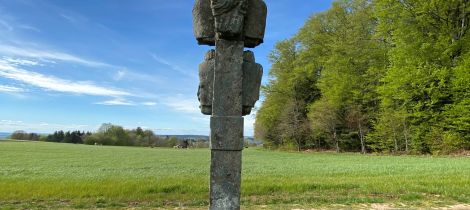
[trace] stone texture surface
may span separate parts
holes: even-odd
[[[206,55],[205,61],[200,65],[200,85],[198,91],[198,97],[201,103],[201,111],[205,114],[212,114],[211,121],[211,164],[210,187],[210,210],[240,209],[241,164],[243,144],[243,115],[249,114],[255,103],[259,98],[259,91],[262,74],[262,66],[255,63],[254,54],[250,51],[243,52],[244,47],[255,47],[263,42],[267,10],[264,0],[196,0],[193,10],[193,16],[194,32],[199,44],[216,46],[215,53],[212,49]]]
[[[250,114],[252,109],[259,98],[259,93],[263,71],[262,65],[255,63],[254,53],[250,51],[246,51],[243,53],[242,78],[242,115],[246,115]],[[199,69],[200,84],[198,91],[198,98],[200,102],[200,108],[202,113],[208,115],[212,115],[213,88],[215,61],[215,50],[211,50],[206,53],[204,62],[200,64]]]
[[[210,148],[213,150],[237,151],[241,151],[243,148],[243,128],[244,122],[243,117],[239,116],[212,116],[210,123],[211,132],[210,141]]]
[[[211,0],[196,0],[192,11],[193,15],[193,29],[195,36],[197,40],[199,45],[207,45],[214,46],[215,44],[214,18],[212,14],[211,7]]]
[[[211,125],[211,142],[218,145],[212,145],[211,160],[210,202],[210,209],[218,210],[227,209],[240,209],[241,157],[242,153],[239,144],[243,145],[243,130],[242,105],[242,80],[243,72],[242,68],[244,43],[241,41],[230,41],[221,39],[216,41],[216,52],[214,76],[214,86]],[[240,149],[239,151],[232,151],[232,149]],[[241,132],[242,138],[239,138]]]
[[[264,42],[263,41],[265,32],[267,12],[267,8],[265,2],[262,0],[246,0],[245,4],[246,8],[238,5],[242,1],[238,0],[220,0],[216,1],[217,7],[214,11],[211,7],[211,0],[196,0],[193,9],[193,28],[195,36],[200,45],[204,45],[215,46],[216,30],[222,36],[218,37],[230,40],[243,40],[245,47],[253,48]],[[214,12],[218,15],[215,19],[213,13]],[[242,14],[244,19],[240,19]],[[247,12],[243,13],[244,9]],[[241,32],[237,32],[241,29]]]
[[[223,39],[234,40],[241,40],[243,36],[242,36],[246,11],[246,0],[212,0],[211,3],[212,14],[213,14],[215,21],[215,31],[219,38]]]
[[[212,116],[242,116],[242,75],[243,53],[244,43],[239,41],[218,40],[216,44],[215,72],[214,83],[214,90],[213,92],[214,96],[212,110]]]
[[[244,41],[246,47],[253,48],[263,43],[264,36],[265,32],[267,13],[267,6],[263,0],[248,0],[247,4],[247,14],[245,19],[244,28]]]
[[[229,151],[211,150],[211,157],[210,190],[210,210],[236,210],[240,209],[240,193],[241,173],[241,169],[242,151]]]
[[[243,106],[242,115],[247,115],[251,113],[251,111],[255,104],[259,99],[259,94],[261,82],[263,71],[262,65],[256,63],[255,60],[254,53],[250,51],[244,51],[243,74],[243,80],[242,87],[243,85],[242,93],[243,97],[242,98],[242,102]]]
[[[207,52],[203,63],[200,64],[199,69],[199,76],[200,82],[197,95],[200,102],[200,108],[202,113],[206,115],[211,115],[212,113],[213,90],[214,79],[215,61],[215,50],[211,50]]]

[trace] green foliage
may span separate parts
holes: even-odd
[[[461,117],[453,114],[455,110],[459,108],[462,101],[455,86],[466,75],[457,75],[461,68],[459,62],[462,53],[468,52],[468,26],[469,11],[467,7],[468,2],[464,0],[450,1],[437,0],[429,1],[406,0],[404,1],[382,0],[376,2],[377,6],[376,13],[379,19],[379,27],[378,34],[393,46],[388,53],[390,64],[385,75],[382,80],[383,84],[379,89],[381,100],[381,118],[376,125],[376,132],[380,137],[387,133],[386,129],[397,128],[387,123],[395,120],[386,116],[395,116],[395,110],[402,110],[404,116],[402,120],[404,124],[409,124],[409,134],[412,140],[411,147],[414,153],[437,153],[448,150],[447,144],[442,144],[443,140],[450,136],[460,136],[461,131],[455,129]],[[457,143],[451,145],[459,145],[457,149],[463,149],[462,144]],[[399,132],[401,137],[406,132]],[[465,93],[469,90],[460,89]],[[460,138],[449,138],[456,140]]]
[[[351,107],[364,107],[357,116],[362,115],[374,116],[377,109],[376,88],[378,81],[379,69],[386,64],[384,45],[381,41],[374,39],[372,32],[377,22],[372,15],[372,8],[369,1],[337,1],[329,11],[312,16],[293,39],[281,42],[276,47],[271,56],[273,64],[271,72],[272,79],[264,91],[266,98],[258,113],[256,130],[262,135],[256,137],[266,140],[271,144],[280,145],[286,143],[287,138],[282,136],[287,132],[281,124],[292,121],[305,122],[311,125],[312,130],[305,130],[303,145],[320,149],[335,148],[339,151],[339,138],[340,134],[363,133],[358,130],[367,131],[368,121],[364,121],[360,128],[356,126],[347,129],[345,118],[348,114]],[[300,101],[299,105],[300,119],[295,113],[289,112],[290,101]],[[317,139],[326,136],[331,140],[325,142]],[[325,133],[321,136],[315,132]],[[292,128],[293,132],[298,129]]]
[[[314,132],[323,133],[328,135],[330,145],[334,145],[335,149],[339,152],[340,148],[339,147],[339,138],[338,134],[339,126],[341,123],[341,119],[339,115],[339,107],[324,98],[311,104],[309,108],[309,118]]]
[[[172,137],[167,141],[166,146],[169,147],[173,147],[178,145],[179,143],[178,139],[176,137]]]
[[[470,53],[466,53],[461,59],[460,57],[459,65],[453,68],[453,75],[451,79],[452,101],[453,99],[454,103],[446,106],[444,114],[446,117],[444,122],[445,124],[444,128],[453,131],[463,138],[463,145],[466,150],[470,149],[470,90]]]
[[[176,208],[199,209],[207,209],[209,180],[210,150],[204,149],[181,150],[165,148],[115,147],[41,142],[22,142],[0,141],[0,204],[1,208],[24,209],[75,209],[115,208],[172,209]],[[363,206],[375,203],[398,204],[397,208],[414,209],[427,209],[443,207],[454,204],[470,202],[470,161],[464,157],[435,157],[358,155],[354,154],[274,152],[249,148],[243,151],[242,209],[260,209],[260,205],[268,205],[267,209],[290,209],[302,207],[306,209],[315,208],[370,208]]]
[[[43,139],[46,141],[50,142],[54,142],[69,143],[80,144],[84,143],[83,140],[84,137],[85,139],[85,135],[91,135],[90,133],[88,134],[84,133],[86,132],[76,131],[71,132],[69,131],[66,132],[62,131],[56,131],[52,134],[48,135]]]
[[[11,139],[18,140],[24,140],[39,141],[41,138],[41,136],[35,133],[28,133],[24,131],[20,130],[13,132],[9,138]]]
[[[148,130],[144,131],[139,127],[134,130],[126,130],[121,126],[115,125],[108,123],[103,123],[96,133],[84,136],[84,143],[91,145],[104,145],[127,146],[149,146],[154,145],[154,142],[157,138],[152,131]]]
[[[161,138],[155,135],[153,131],[149,130],[145,130],[139,127],[135,129],[124,129],[122,126],[114,125],[110,123],[103,123],[96,133],[76,131],[56,131],[52,134],[45,136],[41,136],[40,140],[43,141],[63,143],[85,144],[90,145],[102,145],[125,146],[159,147],[170,147],[179,146],[183,148],[193,147],[200,148],[207,148],[208,144],[207,140],[200,139],[196,140],[188,140],[190,139],[181,140],[174,137]],[[35,134],[26,134],[22,131],[18,131],[17,133],[27,137],[37,135]]]
[[[274,147],[290,144],[292,137],[291,133],[301,130],[294,126],[285,126],[293,122],[310,124],[312,129],[303,131],[300,148],[310,148],[323,149],[334,148],[338,151],[366,151],[394,153],[447,153],[470,147],[470,69],[470,37],[468,33],[470,18],[470,2],[466,0],[432,0],[428,1],[416,0],[337,0],[329,10],[313,15],[293,38],[278,43],[270,56],[273,65],[270,73],[271,79],[264,89],[265,100],[258,113],[255,129],[258,138],[264,139],[267,145]],[[298,104],[294,112],[290,111],[292,102]],[[320,147],[322,139],[325,147]]]
[[[298,54],[296,47],[298,43],[293,39],[280,42],[276,45],[276,49],[270,54],[270,59],[273,64],[270,73],[271,80],[267,85],[263,87],[262,91],[266,98],[257,115],[255,135],[258,139],[263,139],[265,142],[264,146],[276,148],[285,144],[294,145],[299,150],[307,144],[306,140],[308,137],[308,124],[306,103],[309,103],[319,97],[319,91],[315,84],[317,76],[306,71],[309,70],[299,66],[297,58]]]

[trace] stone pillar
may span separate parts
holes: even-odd
[[[240,203],[241,163],[243,144],[243,128],[242,105],[242,77],[243,55],[244,43],[239,41],[216,40],[216,46],[215,69],[214,74],[212,114],[210,126],[211,130],[210,138],[211,148],[210,204],[210,209],[239,209]]]
[[[241,161],[244,141],[243,128],[243,115],[248,115],[259,97],[259,87],[261,82],[262,70],[261,65],[255,63],[254,54],[250,51],[244,52],[244,47],[255,47],[263,42],[267,9],[265,3],[261,0],[196,0],[193,10],[193,16],[194,32],[199,44],[215,46],[215,54],[213,49],[207,53],[204,63],[200,65],[200,83],[198,93],[198,97],[201,104],[200,108],[203,114],[212,115],[210,125],[211,130],[210,137],[211,160],[210,179],[210,210],[240,210]]]

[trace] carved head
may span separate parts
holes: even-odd
[[[263,0],[196,0],[193,10],[193,18],[194,32],[199,44],[214,46],[216,38],[231,40],[238,40],[245,41],[245,47],[254,48],[263,42],[266,24],[267,8]]]

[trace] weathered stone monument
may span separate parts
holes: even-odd
[[[198,94],[202,114],[212,115],[210,125],[211,131],[210,138],[211,158],[210,181],[210,209],[240,209],[241,160],[243,145],[243,116],[249,114],[255,103],[259,98],[259,91],[262,74],[262,66],[256,63],[253,51],[244,51],[244,47],[253,48],[263,43],[266,22],[267,8],[263,0],[196,0],[193,10],[193,18],[194,32],[199,45],[215,46],[215,50],[211,50],[206,54],[204,62],[199,67],[200,82]]]

